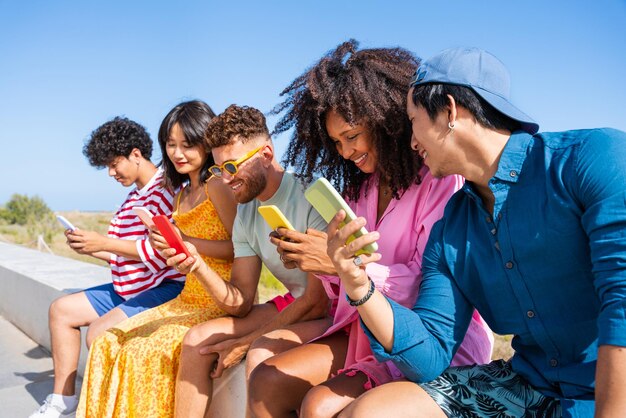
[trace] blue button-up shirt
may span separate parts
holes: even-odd
[[[433,227],[423,260],[423,278],[417,304],[411,311],[391,301],[394,317],[394,345],[388,354],[369,332],[372,349],[380,360],[393,360],[409,379],[419,382],[433,380],[448,366],[464,335],[475,307],[497,334],[514,334],[512,367],[543,394],[561,399],[565,416],[592,416],[598,344],[626,346],[626,133],[610,129],[531,134],[513,133],[504,149],[496,172],[488,184],[495,197],[493,216],[488,212],[470,182],[452,197],[441,220]]]

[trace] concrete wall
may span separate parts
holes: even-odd
[[[50,340],[48,328],[48,309],[52,301],[62,295],[93,286],[111,282],[110,269],[9,244],[0,243],[0,315],[18,327],[34,341],[50,351]],[[243,366],[241,365],[228,371],[214,383],[212,416],[218,418],[245,417],[245,379]],[[79,375],[84,371],[86,356],[83,331],[83,343],[79,368]]]

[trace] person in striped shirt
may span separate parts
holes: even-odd
[[[49,323],[55,375],[53,393],[48,396],[43,405],[30,417],[73,417],[78,401],[74,391],[80,348],[80,326],[88,326],[86,340],[88,348],[95,338],[114,325],[145,310],[159,305],[176,297],[183,288],[185,276],[168,267],[165,260],[149,243],[149,230],[131,209],[136,206],[144,207],[155,215],[171,216],[174,191],[163,186],[163,170],[150,161],[152,150],[152,141],[143,126],[126,118],[117,117],[93,131],[83,150],[91,165],[98,168],[108,167],[108,174],[125,187],[135,186],[111,220],[106,236],[93,231],[79,229],[66,231],[67,243],[76,252],[107,261],[111,267],[112,282],[69,295],[62,296],[51,304],[49,312]]]

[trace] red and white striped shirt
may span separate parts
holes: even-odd
[[[131,259],[113,254],[109,262],[110,264],[114,289],[120,296],[127,300],[148,289],[156,287],[164,280],[185,281],[185,276],[168,267],[164,258],[152,248],[148,240],[149,230],[131,209],[136,206],[141,206],[147,209],[154,215],[165,215],[170,217],[173,209],[172,203],[174,195],[162,186],[163,175],[162,168],[158,170],[148,183],[140,190],[135,188],[128,196],[111,221],[108,231],[108,236],[115,239],[136,240],[136,245],[141,261]]]

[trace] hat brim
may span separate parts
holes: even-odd
[[[521,129],[530,134],[533,135],[539,131],[539,125],[534,120],[509,102],[509,101],[498,95],[474,86],[470,86],[473,90],[497,110],[512,119],[520,123]]]

